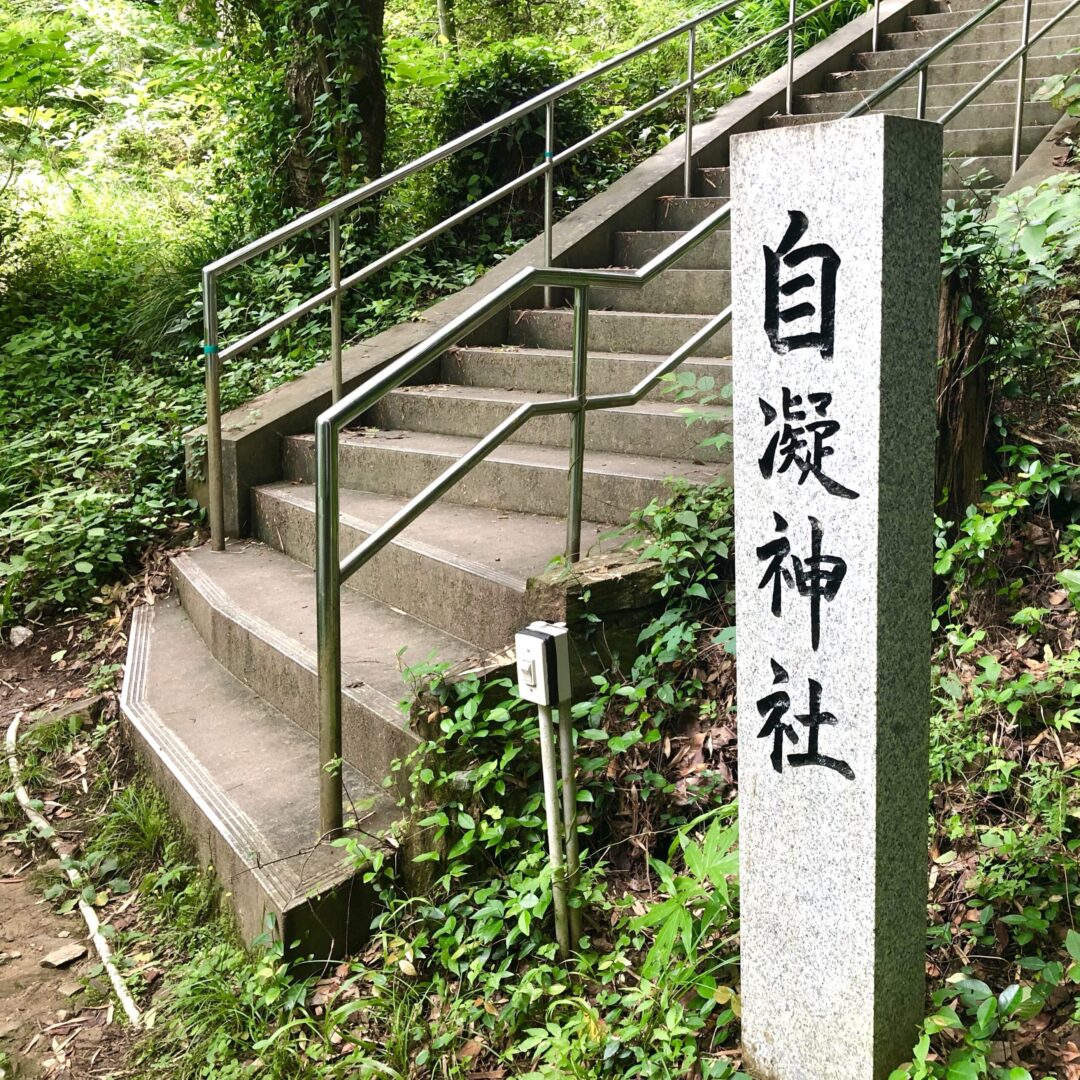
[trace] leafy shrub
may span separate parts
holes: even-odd
[[[1047,101],[1071,116],[1080,116],[1080,69],[1076,69],[1071,72],[1055,74],[1046,79],[1033,96],[1033,101]],[[1078,51],[1074,49],[1067,54],[1075,57]]]
[[[568,78],[572,71],[551,46],[533,38],[501,43],[462,57],[439,93],[434,112],[433,130],[438,143],[450,141]],[[512,180],[542,162],[545,146],[545,110],[540,108],[450,158],[433,182],[439,194],[438,217],[445,216]],[[559,101],[555,116],[557,147],[561,149],[585,137],[593,129],[595,110],[588,93],[578,90]],[[522,226],[536,226],[542,201],[542,184],[533,183],[510,198],[511,213]]]
[[[186,509],[178,490],[177,432],[194,417],[195,395],[164,359],[133,367],[129,358],[143,351],[131,338],[132,317],[149,282],[165,277],[169,239],[143,200],[128,192],[107,200],[83,191],[63,215],[24,214],[19,250],[6,292],[0,296],[0,435],[6,442],[0,465],[0,623],[47,606],[85,601],[165,524]]]

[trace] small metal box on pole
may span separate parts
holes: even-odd
[[[581,936],[581,909],[569,907],[568,894],[576,881],[578,869],[578,850],[576,809],[577,791],[574,764],[568,631],[564,625],[536,621],[515,635],[519,692],[522,698],[538,705],[540,745],[549,854],[553,872],[553,906],[560,954],[566,958]],[[558,710],[559,732],[559,754],[556,760],[552,707]],[[560,812],[558,792],[561,783],[562,805]]]

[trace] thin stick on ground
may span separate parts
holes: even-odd
[[[7,731],[6,740],[8,763],[16,798],[24,813],[40,837],[48,843],[61,861],[65,861],[56,833],[45,817],[32,807],[29,796],[21,781],[20,764],[16,755],[18,729],[23,713],[16,714]],[[88,928],[89,936],[97,951],[118,999],[133,1027],[138,1028],[141,1024],[141,1013],[127,989],[120,974],[113,961],[111,951],[101,932],[101,924],[94,909],[80,897],[77,904]],[[68,864],[66,872],[72,887],[80,893],[83,886],[82,876]]]

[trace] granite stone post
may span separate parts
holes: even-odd
[[[737,135],[731,143],[736,596],[738,654],[743,1046],[745,1067],[760,1080],[881,1080],[909,1057],[923,1013],[927,864],[929,668],[933,505],[934,399],[942,141],[938,125],[887,115]]]

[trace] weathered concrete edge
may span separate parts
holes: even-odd
[[[251,518],[250,491],[254,486],[281,478],[279,438],[312,430],[316,416],[330,404],[329,371],[322,365],[298,378],[256,398],[223,417],[223,471],[227,533],[246,536]],[[608,241],[611,231],[650,227],[656,197],[681,194],[684,141],[678,138],[566,217],[554,229],[553,244],[555,263],[569,266],[604,265],[610,260]],[[346,391],[460,314],[521,269],[542,262],[542,241],[538,237],[484,275],[480,280],[429,308],[419,320],[400,324],[348,350],[343,358]],[[694,126],[695,158],[700,166],[726,163],[728,135],[755,127],[763,118],[783,107],[786,73],[782,68],[721,108],[711,120]],[[869,49],[874,20],[868,11],[796,59],[795,82],[799,93],[820,89],[824,77],[846,63],[851,53]],[[186,473],[189,494],[206,505],[204,468],[198,460],[204,427],[186,433]],[[907,15],[922,13],[928,0],[885,0],[881,7],[881,33],[900,27]],[[505,328],[505,313],[483,337],[495,344]]]
[[[171,568],[173,582],[185,611],[204,642],[231,675],[284,714],[295,724],[312,735],[317,734],[317,719],[292,714],[253,684],[243,670],[236,670],[222,658],[222,649],[215,641],[214,632],[232,636],[235,641],[255,643],[265,654],[273,654],[295,673],[317,685],[318,659],[315,651],[291,639],[271,624],[240,607],[196,562],[182,553],[172,559]],[[418,736],[401,717],[394,701],[373,687],[364,685],[342,687],[343,707],[352,706],[378,723],[385,765],[399,758],[403,760],[419,745]],[[346,730],[344,754],[345,760],[378,788],[384,778],[381,769],[372,767],[357,751],[353,736]]]
[[[1057,141],[1065,134],[1080,126],[1080,118],[1064,114],[1036,148],[1028,155],[1012,178],[1002,188],[1000,196],[1008,195],[1028,187],[1035,187],[1044,181],[1060,174],[1075,173],[1075,169],[1054,164],[1054,158],[1062,153],[1064,148]]]
[[[120,698],[121,713],[128,737],[145,769],[154,780],[193,843],[202,866],[213,866],[223,885],[242,938],[249,943],[266,931],[269,916],[278,937],[287,944],[309,936],[304,929],[313,922],[320,930],[342,921],[331,913],[343,909],[338,894],[343,887],[353,892],[357,871],[345,865],[314,875],[303,884],[287,860],[262,866],[250,856],[270,848],[255,825],[233,807],[147,701],[145,694],[154,608],[142,605],[133,612],[129,633],[129,643]]]

